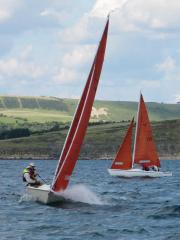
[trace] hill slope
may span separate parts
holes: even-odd
[[[2,96],[0,98],[0,122],[5,123],[16,123],[17,121],[24,122],[22,121],[37,122],[57,121],[64,122],[71,121],[78,102],[78,100],[72,99],[63,99],[51,97],[20,97],[16,96],[12,97]],[[134,116],[136,116],[137,108],[137,102],[106,101],[100,101],[95,101],[91,116],[92,121],[102,120],[111,121],[126,121],[130,119]],[[176,119],[180,118],[180,104],[172,104],[154,103],[147,103],[151,121],[156,121]]]
[[[60,131],[40,134],[35,134],[31,136],[24,138],[13,139],[5,140],[0,140],[0,159],[14,158],[25,159],[29,158],[46,159],[57,159],[59,156],[63,146],[67,132],[65,129]],[[104,124],[89,126],[82,149],[80,157],[82,159],[100,159],[113,158],[122,140],[127,129],[129,123],[107,123],[109,124]],[[180,158],[180,120],[170,120],[172,121],[154,122],[152,123],[153,131],[155,140],[157,145],[158,151],[161,157],[170,159],[175,158]]]

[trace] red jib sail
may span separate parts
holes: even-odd
[[[114,169],[127,170],[132,168],[132,151],[131,147],[132,143],[132,137],[134,121],[134,117],[131,122],[127,132],[123,141],[123,142],[120,147],[112,164],[111,169]]]
[[[134,154],[134,163],[141,164],[145,162],[146,166],[151,166],[155,165],[159,167],[160,167],[160,163],[157,151],[156,152],[156,147],[153,139],[151,125],[149,119],[148,114],[143,98],[142,94],[141,93],[140,98],[139,109],[137,126],[135,143]]]
[[[90,72],[81,98],[78,106],[72,123],[61,155],[59,163],[57,167],[54,180],[52,186],[52,190],[57,191],[64,190],[68,186],[69,180],[74,168],[79,155],[81,146],[83,142],[85,134],[88,124],[97,88],[102,68],[106,46],[108,29],[109,23],[109,18],[108,18],[101,40]]]
[[[54,178],[55,179],[63,163],[67,153],[70,146],[79,121],[84,104],[87,93],[91,79],[94,68],[94,63],[93,63],[85,86],[80,100],[78,104],[77,108],[75,112],[73,120],[70,128],[64,145],[61,154],[58,165],[57,166]]]

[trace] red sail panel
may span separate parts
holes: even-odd
[[[155,165],[159,167],[160,167],[160,163],[154,140],[153,139],[151,125],[149,119],[148,114],[143,98],[142,93],[140,97],[138,120],[137,126],[136,141],[135,147],[134,163],[140,164],[145,163],[146,163],[146,166],[151,166]]]
[[[112,164],[111,169],[117,169],[124,170],[131,169],[132,167],[132,151],[131,147],[132,143],[132,137],[134,121],[134,117],[131,122],[129,127],[122,144],[121,145]]]
[[[63,163],[67,153],[72,141],[74,135],[79,121],[84,104],[86,97],[89,86],[92,76],[92,75],[94,68],[94,62],[93,64],[90,71],[87,81],[82,94],[81,97],[80,102],[79,100],[78,106],[74,115],[73,122],[72,120],[71,126],[68,133],[63,149],[60,156],[58,165],[57,166],[55,174],[55,179]]]
[[[108,29],[109,23],[109,19],[108,19],[101,39],[90,74],[88,78],[90,82],[89,83],[87,79],[87,88],[82,96],[85,100],[80,100],[80,104],[83,104],[79,111],[77,110],[77,121],[75,125],[72,122],[71,129],[72,127],[76,128],[72,130],[72,137],[70,141],[66,140],[66,144],[68,141],[69,145],[66,149],[67,151],[65,155],[64,159],[61,164],[61,159],[60,161],[61,166],[53,183],[52,188],[55,191],[65,190],[68,185],[70,177],[71,176],[77,160],[80,152],[81,146],[83,142],[85,134],[88,124],[97,88],[102,68],[106,46]]]

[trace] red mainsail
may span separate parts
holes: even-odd
[[[58,165],[57,166],[54,178],[56,177],[63,163],[67,153],[70,146],[78,124],[81,114],[83,108],[87,93],[91,79],[94,68],[94,63],[93,63],[85,86],[76,110],[74,116],[72,123],[70,128],[64,145],[61,154]]]
[[[65,190],[68,185],[70,177],[71,176],[77,160],[80,152],[81,146],[83,142],[90,116],[97,88],[103,64],[106,46],[108,30],[109,22],[109,18],[108,18],[101,40],[89,75],[82,95],[78,106],[72,123],[59,161],[52,186],[52,190],[56,191]]]
[[[148,114],[145,103],[144,102],[142,94],[141,93],[140,98],[139,109],[137,126],[135,143],[134,154],[134,163],[141,164],[145,162],[146,166],[151,166],[155,165],[159,167],[160,167],[160,163],[157,151],[156,152],[156,147],[155,143],[153,139],[151,125],[149,119]]]
[[[132,168],[132,151],[131,147],[132,143],[132,137],[134,121],[134,117],[131,122],[127,132],[123,141],[123,142],[120,147],[112,164],[111,169],[114,169],[127,170]]]

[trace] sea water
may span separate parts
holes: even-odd
[[[74,172],[71,178],[70,185],[65,194],[68,200],[62,203],[56,204],[49,206],[34,202],[28,194],[27,196],[22,178],[22,169],[28,165],[29,161],[19,160],[0,160],[0,240],[12,239],[21,240],[67,240],[71,239],[78,240],[96,240],[100,239],[107,240],[163,240],[176,240],[180,239],[180,161],[162,161],[162,169],[173,172],[173,177],[168,177],[151,179],[145,178],[124,179],[110,176],[106,169],[111,165],[111,161],[97,161],[93,160],[85,161],[78,161]],[[51,183],[56,165],[58,161],[38,160],[35,163],[41,176],[47,183]]]

